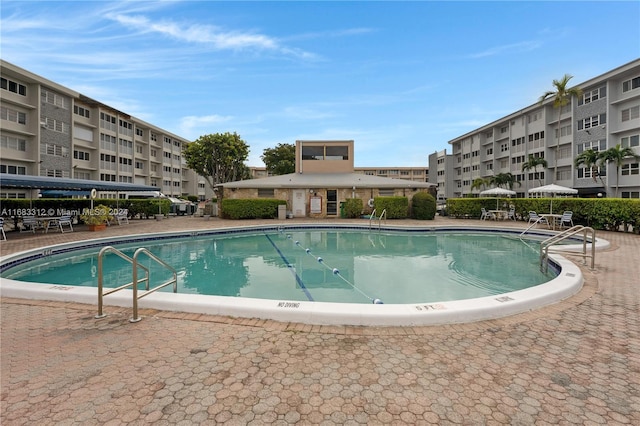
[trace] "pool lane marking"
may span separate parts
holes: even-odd
[[[297,282],[310,301],[314,301],[312,296],[306,287],[304,283],[297,273],[293,265],[289,262],[285,256],[270,237],[269,235],[265,234],[265,236],[269,241],[278,253],[294,276]]]

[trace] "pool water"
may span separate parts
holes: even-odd
[[[323,230],[278,231],[231,235],[227,234],[171,239],[158,242],[145,242],[144,246],[178,271],[178,293],[201,294],[278,300],[354,303],[371,303],[377,299],[385,304],[425,303],[476,298],[524,289],[552,280],[557,274],[550,268],[546,275],[540,271],[537,244],[499,235],[437,232],[416,234],[392,232],[367,232]],[[80,286],[97,286],[97,255],[100,247],[42,258],[7,270],[1,276],[19,281]],[[131,265],[109,253],[105,258],[105,287],[116,287],[132,280]],[[171,276],[166,270],[142,256],[142,264],[149,268],[153,287]],[[142,244],[114,245],[130,257]]]

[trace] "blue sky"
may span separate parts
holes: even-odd
[[[640,57],[640,1],[441,2],[316,2],[100,1],[45,2],[1,0],[1,58],[192,141],[205,133],[238,132],[251,148],[249,166],[260,166],[262,150],[299,139],[355,139],[355,166],[427,166],[428,154],[450,147],[447,141],[536,102],[541,94],[552,89],[551,81],[568,73],[574,76],[572,83],[580,83]]]

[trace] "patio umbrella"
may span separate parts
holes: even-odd
[[[527,190],[529,194],[547,194],[552,197],[550,207],[550,213],[553,214],[553,197],[556,197],[558,195],[574,195],[578,193],[578,190],[571,188],[558,185],[554,184],[545,185]]]
[[[499,201],[498,197],[510,197],[516,195],[516,192],[511,190],[499,187],[494,188],[490,189],[480,192],[480,197],[496,197],[496,210],[499,210]]]

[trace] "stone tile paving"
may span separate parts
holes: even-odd
[[[110,308],[107,319],[94,320],[95,306],[41,301],[3,300],[1,316],[1,425],[36,424],[266,424],[515,424],[640,424],[640,236],[630,234],[600,233],[614,244],[610,250],[598,254],[596,272],[584,271],[588,281],[580,295],[550,307],[505,319],[449,326],[380,328],[320,326],[143,310],[143,321],[129,324],[130,310]],[[50,243],[94,237],[85,231],[62,235],[10,236],[10,241],[2,244],[2,254]],[[225,222],[206,223],[190,218],[172,219],[174,227],[213,227]],[[134,232],[147,232],[160,224],[136,224]],[[132,232],[124,227],[112,227],[105,235]],[[440,223],[470,223],[440,219]]]

